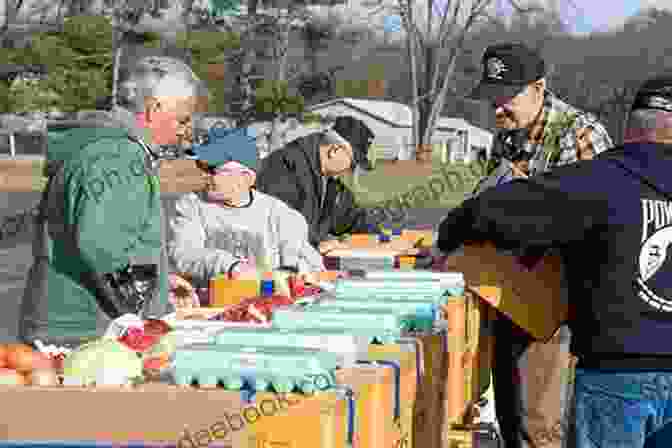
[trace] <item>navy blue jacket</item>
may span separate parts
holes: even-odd
[[[468,200],[448,215],[440,225],[437,246],[448,253],[467,241],[492,241],[498,248],[538,253],[553,247],[560,252],[566,265],[569,294],[574,313],[570,326],[573,334],[571,352],[580,357],[582,367],[612,368],[672,368],[672,146],[653,144],[627,144],[605,152],[595,159],[556,168],[553,172],[525,180],[518,180],[487,190],[479,196]]]

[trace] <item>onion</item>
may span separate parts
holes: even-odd
[[[25,385],[26,383],[25,377],[15,370],[3,368],[0,371],[0,385],[4,386],[8,386]]]
[[[31,347],[24,344],[10,344],[8,347],[7,366],[20,372],[26,372],[32,370],[34,355],[36,354]]]
[[[35,386],[47,387],[51,387],[60,385],[58,377],[54,369],[36,369],[28,375],[28,379],[29,383]]]

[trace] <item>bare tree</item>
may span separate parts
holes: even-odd
[[[117,106],[119,70],[126,35],[138,26],[144,15],[148,14],[156,18],[161,18],[163,10],[167,9],[171,6],[166,2],[154,0],[105,0],[104,7],[104,13],[112,18],[114,60],[113,58],[113,74],[112,93],[111,104],[113,108]]]
[[[0,28],[0,36],[1,42],[0,44],[2,48],[7,48],[11,44],[11,40],[8,35],[12,25],[16,24],[19,13],[24,4],[24,0],[5,0],[5,14],[4,22]]]

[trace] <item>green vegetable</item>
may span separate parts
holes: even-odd
[[[109,339],[101,339],[81,346],[64,359],[63,366],[64,377],[68,378],[84,385],[93,385],[104,375],[114,372],[114,376],[121,375],[129,379],[137,378],[142,376],[142,361],[137,354],[118,341]]]

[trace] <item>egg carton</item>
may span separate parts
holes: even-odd
[[[431,301],[420,301],[416,300],[396,301],[374,300],[365,299],[336,298],[332,299],[324,299],[312,305],[322,309],[329,308],[381,310],[393,310],[407,316],[412,316],[414,330],[424,331],[432,327],[440,315],[437,305]]]
[[[395,297],[420,299],[435,298],[438,300],[446,296],[462,296],[464,293],[464,285],[449,286],[437,281],[423,281],[401,280],[392,281],[386,280],[361,279],[340,279],[336,282],[334,294],[338,297],[347,297],[356,298],[365,296],[386,297]]]
[[[248,345],[262,347],[287,347],[316,349],[335,353],[338,357],[340,367],[354,365],[358,359],[365,357],[368,352],[369,338],[359,335],[347,334],[340,330],[322,330],[308,329],[290,330],[275,328],[252,329],[240,328],[229,328],[218,331],[214,338],[214,343],[221,345]]]
[[[288,330],[335,330],[368,337],[370,342],[390,343],[413,329],[412,316],[403,315],[391,309],[385,310],[375,310],[357,309],[349,310],[341,308],[324,308],[309,306],[305,307],[295,306],[276,311],[273,318],[273,327]]]
[[[447,287],[465,287],[465,283],[464,274],[457,272],[438,272],[417,270],[411,271],[398,270],[390,271],[380,271],[370,270],[356,273],[357,276],[367,280],[405,281],[412,281],[416,282],[429,281],[437,281]]]
[[[404,331],[413,333],[429,331],[433,327],[435,319],[433,315],[422,315],[417,313],[417,309],[411,310],[402,310],[396,309],[388,305],[384,305],[383,307],[369,306],[358,304],[353,305],[349,304],[337,303],[339,304],[324,304],[317,307],[321,311],[333,311],[338,313],[345,312],[359,311],[364,312],[380,312],[380,311],[397,313],[401,316],[404,322]]]
[[[212,387],[221,385],[230,390],[239,390],[247,386],[259,392],[271,389],[279,393],[289,393],[298,390],[306,394],[331,389],[335,384],[334,372],[338,366],[338,358],[336,354],[316,349],[284,347],[266,347],[235,345],[195,344],[177,349],[171,362],[172,373],[177,385],[188,386],[197,383],[201,386]]]

